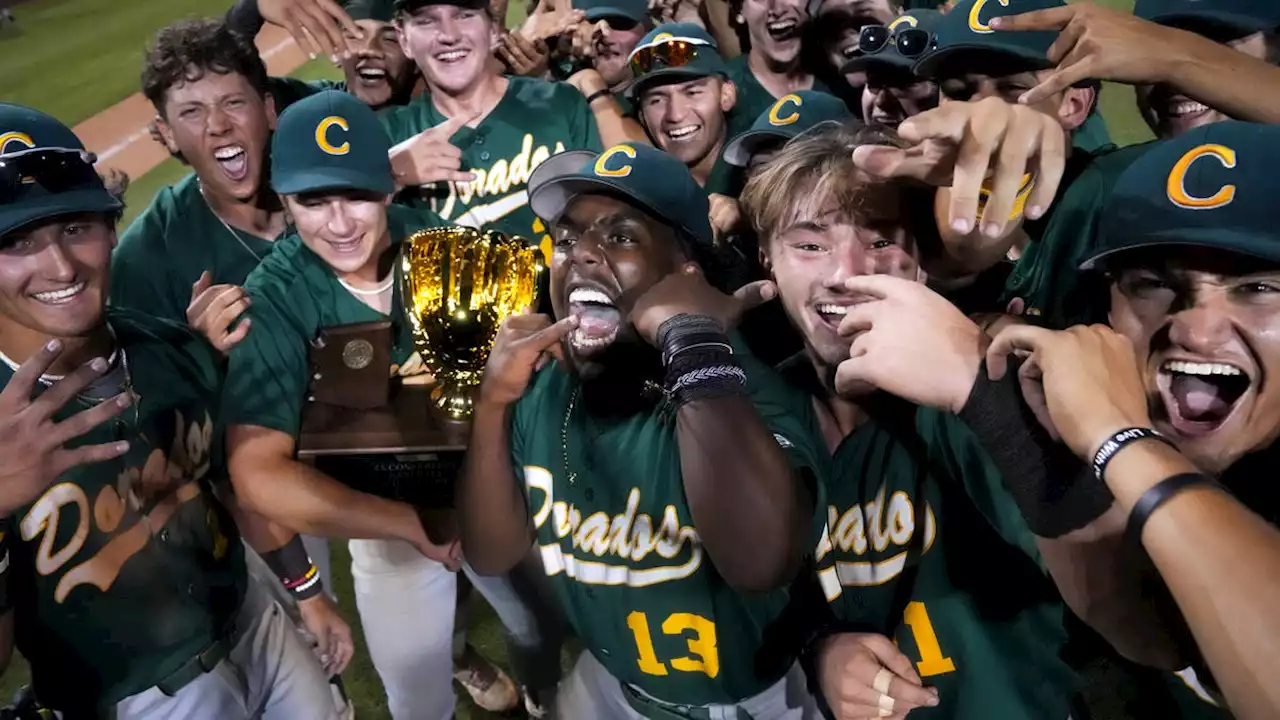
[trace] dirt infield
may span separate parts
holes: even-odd
[[[136,93],[75,126],[74,130],[89,150],[98,155],[98,169],[114,168],[123,171],[135,180],[154,168],[169,157],[165,148],[151,138],[147,126],[156,114],[148,100],[140,93]],[[282,28],[267,25],[257,37],[256,43],[271,75],[277,76],[289,74],[309,59]]]

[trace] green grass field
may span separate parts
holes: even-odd
[[[36,0],[15,7],[19,27],[0,26],[0,84],[4,99],[41,108],[72,125],[138,91],[138,79],[145,42],[157,29],[181,17],[222,14],[230,0],[167,0],[163,2],[134,0]],[[344,612],[356,635],[357,653],[344,678],[361,720],[382,720],[389,717],[381,685],[366,650],[354,606],[349,556],[344,542],[333,542],[333,563],[336,587]],[[1122,145],[1145,140],[1151,136],[1136,112],[1130,87],[1107,85],[1100,101],[1114,140]],[[156,191],[186,175],[187,169],[178,162],[170,159],[142,177],[134,178],[127,194],[126,223],[147,206]],[[470,641],[485,655],[502,664],[506,658],[499,625],[488,606],[473,593]],[[27,667],[19,658],[0,681],[0,702],[28,679]],[[327,61],[313,61],[292,74],[303,79],[335,78],[340,73]],[[465,720],[497,717],[474,709],[460,689],[458,717]],[[518,24],[524,18],[524,2],[514,0],[509,6],[508,25]],[[1102,4],[1129,9],[1132,0],[1102,0]]]

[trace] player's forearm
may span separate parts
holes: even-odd
[[[633,119],[626,117],[601,75],[593,67],[578,71],[566,81],[577,88],[588,101],[589,106],[596,123],[602,146],[606,148],[623,143],[651,144],[642,127]]]
[[[716,41],[722,58],[726,61],[737,57],[743,53],[738,36],[732,25],[731,18],[732,13],[730,4],[725,0],[704,0],[700,12],[707,30]]]
[[[1280,684],[1275,683],[1273,669],[1280,665],[1280,616],[1274,610],[1280,603],[1280,531],[1226,493],[1207,486],[1181,492],[1150,515],[1142,537],[1143,546],[1166,582],[1234,714],[1240,718],[1272,718],[1280,716]],[[1156,442],[1137,443],[1116,455],[1106,473],[1108,483],[1126,514],[1146,490],[1169,476],[1195,471],[1192,464],[1172,449]]]
[[[1180,32],[1184,43],[1170,48],[1165,82],[1186,95],[1233,118],[1245,121],[1268,124],[1280,123],[1280,68],[1230,47],[1188,32]]]
[[[414,538],[418,517],[408,504],[385,499],[355,490],[305,464],[286,456],[275,458],[240,453],[231,445],[230,466],[232,481],[241,503],[245,508],[297,533],[329,537],[408,540]]]
[[[708,554],[720,575],[736,590],[757,591],[781,587],[793,578],[803,555],[805,520],[813,509],[802,482],[798,482],[787,458],[746,397],[730,397],[688,402],[677,411],[677,437],[684,487],[694,524]]]
[[[509,420],[511,407],[482,404],[476,406],[472,420],[471,436],[462,479],[458,489],[458,504],[461,514],[461,533],[463,554],[477,572],[487,575],[500,575],[514,568],[528,551],[532,541],[532,531],[525,497],[517,482],[517,475],[511,460]]]

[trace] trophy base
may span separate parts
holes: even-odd
[[[445,417],[454,422],[469,422],[474,410],[474,394],[477,386],[458,379],[437,375],[438,383],[431,393],[432,399],[436,406]]]

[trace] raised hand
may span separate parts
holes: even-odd
[[[506,64],[511,74],[529,77],[540,77],[547,72],[549,61],[549,55],[545,50],[541,49],[540,44],[530,42],[518,33],[505,33],[499,39],[499,44],[496,51],[500,60]]]
[[[249,318],[243,318],[232,331],[231,327],[249,307],[251,299],[241,286],[226,284],[213,285],[211,272],[205,270],[192,288],[192,296],[186,313],[189,326],[204,336],[219,352],[225,354],[247,335],[251,322]]]
[[[993,19],[990,26],[999,31],[1040,31],[1059,32],[1058,38],[1048,50],[1048,58],[1058,69],[1018,99],[1022,104],[1033,104],[1085,80],[1095,79],[1134,84],[1152,84],[1164,81],[1171,73],[1173,65],[1185,57],[1180,51],[1186,32],[1147,21],[1126,12],[1120,12],[1090,3],[1081,3]]]
[[[107,360],[99,358],[78,368],[54,384],[33,401],[32,397],[41,377],[62,352],[62,342],[54,340],[19,367],[0,394],[0,513],[7,514],[35,499],[64,473],[75,467],[110,460],[127,452],[129,444],[125,441],[67,448],[67,444],[115,417],[132,403],[129,394],[123,393],[58,422],[54,416],[108,369]]]
[[[732,295],[727,295],[709,284],[697,265],[689,262],[655,284],[635,301],[629,316],[630,321],[645,340],[656,347],[658,329],[667,319],[682,314],[695,314],[706,315],[716,319],[726,331],[734,329],[745,312],[776,297],[776,287],[771,281],[757,281],[743,286]]]
[[[710,220],[717,244],[721,242],[741,225],[743,220],[740,206],[736,198],[714,193],[709,196]]]
[[[924,687],[910,660],[885,636],[875,634],[845,633],[827,638],[818,656],[819,680],[823,695],[837,720],[860,720],[884,718],[905,718],[913,708],[938,706],[937,690]]]
[[[563,347],[560,342],[578,325],[577,317],[571,315],[553,323],[548,315],[524,313],[507,318],[502,324],[497,334],[482,377],[479,393],[479,402],[485,404],[508,405],[517,401],[523,394],[531,378],[548,356],[563,360]]]
[[[299,47],[313,60],[323,53],[335,62],[350,55],[345,35],[349,34],[357,38],[363,37],[363,31],[336,0],[258,0],[259,13],[266,22],[282,27],[290,33]]]
[[[987,352],[988,374],[993,379],[999,379],[1007,372],[1007,356],[1014,352],[1028,356],[1019,371],[1019,378],[1025,400],[1050,432],[1059,437],[1082,459],[1089,461],[1104,441],[1126,427],[1151,427],[1145,391],[1132,342],[1105,325],[1075,326],[1063,331],[1054,331],[1026,325],[1005,327],[994,339]]]
[[[394,146],[389,154],[397,187],[421,186],[439,182],[470,182],[476,178],[473,173],[461,170],[462,155],[460,150],[450,143],[450,139],[458,130],[477,119],[478,115],[455,116]]]
[[[981,366],[984,338],[980,329],[951,303],[921,283],[888,275],[869,275],[848,279],[846,288],[868,299],[849,308],[839,330],[841,335],[854,337],[850,350],[850,357],[838,366],[835,382],[838,393],[848,396],[864,394],[869,386],[885,391],[914,403],[956,412],[964,407]]]
[[[539,0],[538,4],[522,25],[516,32],[533,44],[548,41],[572,30],[586,18],[583,11],[573,9],[570,0]]]
[[[897,134],[910,145],[907,149],[885,146],[863,146],[855,150],[852,158],[858,167],[872,176],[883,178],[905,178],[952,189],[947,221],[953,230],[964,235],[977,228],[978,210],[984,184],[990,187],[990,195],[982,214],[983,232],[992,237],[1002,236],[1013,221],[1016,200],[1028,172],[1035,180],[1026,203],[1025,217],[1035,220],[1043,215],[1052,203],[1063,175],[1067,145],[1067,132],[1052,116],[993,97],[974,102],[950,102],[902,122]]]

